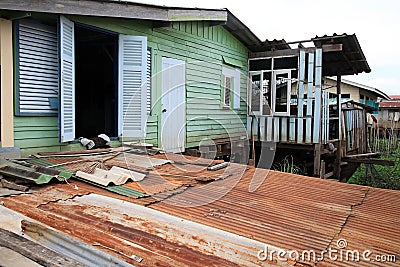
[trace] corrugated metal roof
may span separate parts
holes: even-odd
[[[267,177],[255,192],[248,192],[254,170],[248,171],[230,192],[225,195],[221,194],[221,190],[229,185],[229,180],[217,181],[207,188],[195,187],[162,202],[151,204],[150,207],[173,215],[231,232],[288,250],[314,250],[318,253],[334,245],[338,238],[346,238],[350,248],[361,250],[369,249],[376,254],[395,254],[399,259],[400,253],[400,211],[397,207],[400,200],[400,192],[359,186],[271,171],[262,171]],[[196,206],[202,202],[207,202],[207,198],[214,198],[220,193],[219,199],[208,204]],[[354,265],[369,265],[365,261]],[[343,265],[342,261],[336,265]]]
[[[134,219],[126,215],[130,213],[129,209],[123,213],[116,213],[112,206],[102,206],[102,202],[97,202],[95,206],[75,198],[76,196],[85,195],[89,187],[74,180],[73,184],[77,184],[79,189],[75,190],[67,185],[50,186],[35,193],[31,197],[11,198],[4,199],[7,207],[24,214],[31,218],[39,221],[71,236],[118,257],[136,266],[236,266],[235,264],[213,255],[207,255],[187,247],[183,244],[174,243],[152,233],[140,230],[126,222]],[[140,263],[131,258],[131,254],[144,259]],[[142,227],[146,227],[146,222],[143,222]],[[169,227],[166,225],[158,227]]]
[[[129,261],[124,255],[134,254],[148,260],[141,265],[167,264],[170,258],[169,265],[211,265],[218,266],[231,264],[216,258],[210,258],[199,252],[182,250],[182,244],[170,243],[128,226],[122,221],[117,222],[108,214],[115,213],[115,207],[105,205],[101,208],[86,205],[75,197],[94,193],[150,207],[152,209],[225,231],[275,247],[287,250],[314,250],[318,253],[330,247],[334,247],[338,239],[345,238],[349,249],[370,250],[375,254],[395,254],[400,260],[400,210],[397,205],[400,201],[400,192],[353,185],[267,170],[233,164],[228,168],[216,171],[198,170],[187,175],[181,165],[167,165],[156,167],[144,180],[155,175],[154,180],[150,178],[147,185],[164,188],[163,193],[137,199],[121,196],[78,181],[70,181],[71,184],[55,184],[40,188],[34,194],[0,198],[6,206],[91,244],[98,243],[110,248],[104,250]],[[197,176],[208,175],[224,177],[219,180],[207,183],[194,183]],[[147,247],[146,242],[154,242],[149,251],[126,244],[127,240],[140,246]],[[328,261],[323,262],[324,266],[342,266],[343,262]],[[257,257],[258,249],[249,249],[246,257]],[[359,261],[357,265],[376,266],[377,262],[369,262]],[[176,187],[164,187],[164,185],[172,184],[174,179]],[[181,186],[191,181],[191,187]],[[157,173],[169,174],[160,177]],[[276,261],[267,264],[278,265]],[[125,223],[133,219],[125,218]]]
[[[381,101],[383,102],[379,102],[379,108],[392,108],[399,109],[400,107],[400,101]]]
[[[336,34],[330,36],[326,35],[322,36],[317,36],[312,39],[316,47],[322,47],[322,45],[333,44],[342,44],[342,51],[327,52],[323,54],[323,62],[322,66],[323,76],[346,75],[351,75],[360,73],[365,72],[370,74],[371,70],[368,63],[355,34],[350,35],[345,33],[340,35]]]

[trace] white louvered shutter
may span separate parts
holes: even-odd
[[[18,98],[17,105],[17,111],[18,115],[29,116],[57,116],[57,106],[51,106],[50,101],[57,101],[58,93],[58,65],[57,28],[29,20],[20,20],[18,26],[18,55],[17,76],[17,94]]]
[[[146,108],[147,114],[147,115],[151,115],[152,104],[151,99],[151,74],[152,76],[151,67],[151,57],[152,57],[150,49],[147,49],[147,54],[146,73],[147,91],[146,99],[147,98]]]
[[[146,37],[138,36],[134,36],[120,35],[119,40],[119,123],[119,135],[126,137],[145,137],[146,121],[146,104],[147,94],[146,75],[147,41]]]
[[[72,141],[75,137],[75,87],[74,51],[74,23],[61,15],[60,17],[60,66],[61,70],[60,93],[61,98],[60,105],[60,141],[63,142]]]

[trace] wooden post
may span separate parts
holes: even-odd
[[[325,161],[323,160],[321,160],[320,173],[320,177],[321,179],[325,179]]]
[[[0,85],[1,89],[0,98],[0,117],[1,129],[0,133],[1,137],[1,147],[14,147],[14,124],[13,120],[14,116],[13,95],[14,91],[13,84],[14,79],[13,76],[13,52],[12,21],[3,19],[0,19],[0,62],[1,70]]]
[[[318,177],[320,176],[321,157],[321,144],[319,143],[315,144],[314,145],[314,162],[313,166],[314,166],[313,176]]]
[[[336,154],[336,157],[334,166],[335,166],[334,170],[335,174],[335,178],[339,180],[340,182],[341,166],[341,152],[342,148],[341,131],[341,121],[342,123],[341,116],[342,116],[341,111],[341,75],[337,75],[337,85],[336,83],[337,90],[337,115],[338,121],[336,131],[338,142]]]

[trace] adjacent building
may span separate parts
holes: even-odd
[[[341,99],[352,100],[359,103],[367,105],[375,109],[374,114],[378,114],[378,101],[382,99],[385,100],[391,99],[388,95],[382,91],[376,88],[366,85],[355,82],[349,80],[341,79]],[[330,93],[332,97],[336,97],[334,95],[337,91],[336,87],[337,81],[334,77],[325,77],[323,80],[323,86],[324,90]]]
[[[389,99],[382,100],[379,104],[379,112],[377,116],[378,125],[382,131],[382,133],[391,134],[395,136],[400,137],[400,95],[391,95]]]

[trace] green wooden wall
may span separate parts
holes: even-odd
[[[184,60],[186,64],[187,130],[186,147],[198,146],[200,141],[206,138],[225,138],[231,135],[241,135],[245,133],[246,113],[247,61],[248,49],[221,26],[209,26],[207,22],[176,22],[170,27],[153,28],[151,22],[120,19],[76,16],[68,16],[71,20],[116,32],[131,35],[144,35],[148,37],[148,46],[152,48],[152,93],[153,113],[148,117],[146,141],[160,146],[160,141],[161,107],[161,63],[162,57],[169,57]],[[58,117],[15,117],[15,146],[21,147],[23,155],[39,151],[52,151],[72,149],[78,145],[59,144],[58,139]],[[221,100],[221,74],[223,62],[223,56],[234,59],[242,63],[241,76],[241,110],[222,109]]]

